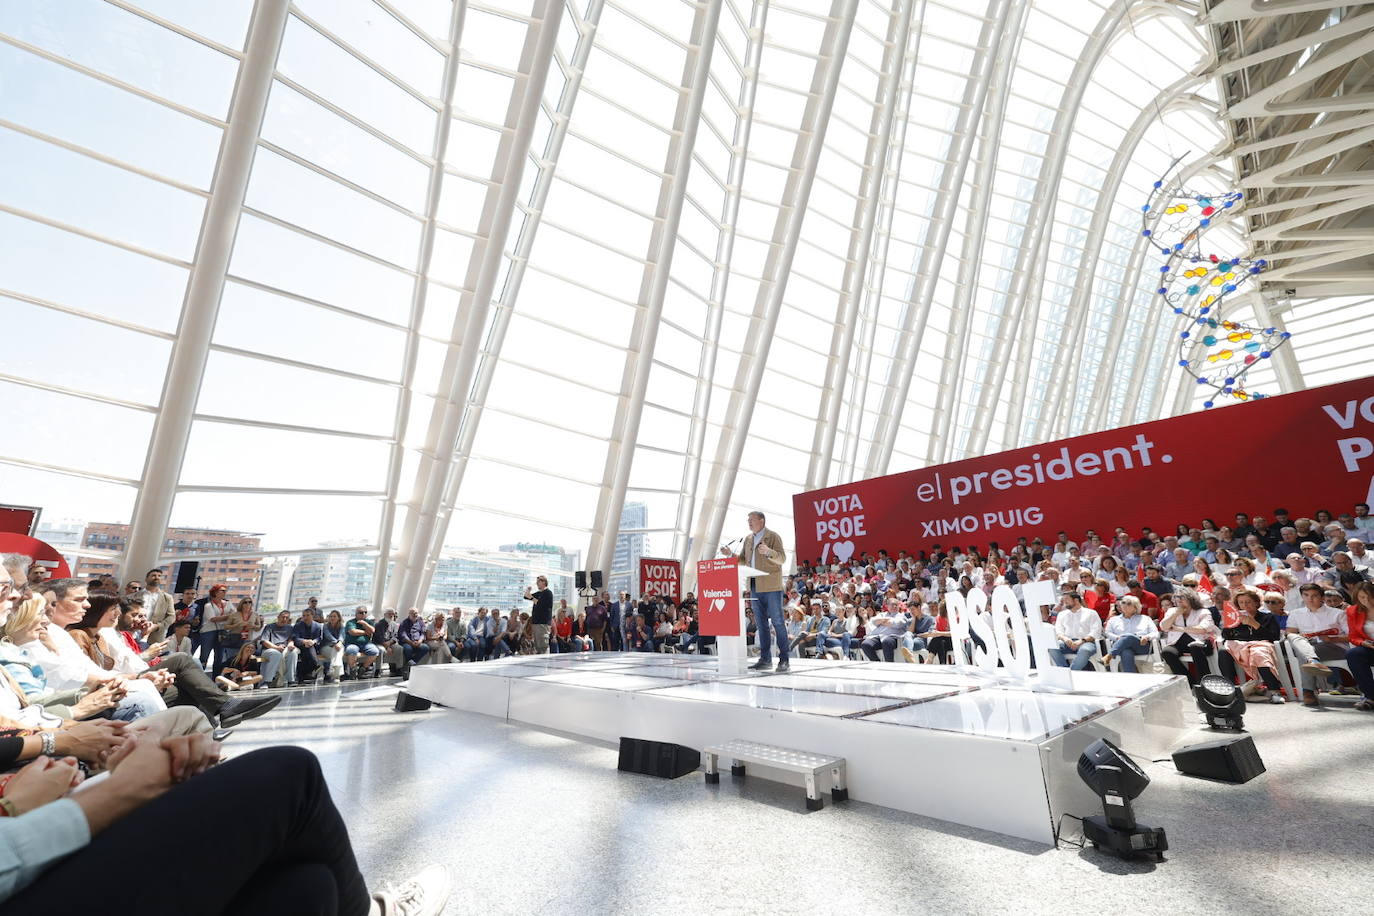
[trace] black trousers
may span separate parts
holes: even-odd
[[[1191,634],[1183,633],[1175,644],[1163,648],[1161,653],[1164,661],[1174,674],[1186,677],[1190,685],[1196,685],[1202,676],[1210,670],[1206,660],[1213,650],[1210,642],[1195,640]],[[1196,674],[1190,672],[1181,656],[1184,651],[1188,652],[1193,658]]]
[[[346,828],[334,804],[315,755],[303,748],[282,746],[258,750],[226,762],[173,788],[109,827],[81,849],[56,864],[5,904],[5,912],[23,913],[80,912],[120,912],[151,916],[183,916],[188,913],[302,916],[366,916],[371,899],[355,859]],[[181,825],[234,823],[242,819],[244,799],[261,797],[265,786],[271,786],[275,805],[255,808],[252,842],[237,844],[230,855],[179,855],[153,879],[122,878],[118,863],[128,862],[130,851],[144,847],[151,837],[162,836]],[[98,875],[110,875],[111,881],[91,880]]]
[[[318,646],[311,646],[298,649],[297,672],[298,683],[308,681],[320,667],[321,663],[317,653]]]
[[[184,653],[174,653],[164,657],[154,670],[164,670],[173,673],[175,677],[174,686],[165,689],[162,694],[167,705],[194,705],[208,716],[217,715],[229,698],[228,694],[217,686],[192,656]]]
[[[949,663],[949,656],[953,651],[953,644],[952,637],[935,637],[929,640],[928,649],[943,665]]]

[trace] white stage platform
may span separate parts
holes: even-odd
[[[1196,723],[1186,680],[1171,676],[1074,672],[1074,692],[1037,692],[976,670],[946,666],[793,659],[790,674],[721,674],[717,658],[627,652],[510,657],[484,663],[419,666],[412,670],[408,691],[442,705],[598,740],[616,742],[621,736],[672,742],[698,749],[737,738],[847,758],[850,798],[1053,845],[1060,816],[1100,813],[1100,802],[1080,781],[1074,769],[1081,750],[1102,736],[1138,757],[1164,757]],[[794,775],[751,768],[750,774],[796,783]]]

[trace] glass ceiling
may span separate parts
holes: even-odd
[[[558,544],[609,571],[624,505],[645,505],[648,554],[692,560],[743,528],[746,510],[763,508],[775,529],[790,530],[790,495],[804,489],[1194,409],[1170,355],[1176,328],[1152,311],[1139,238],[1139,202],[1174,158],[1202,191],[1231,183],[1212,81],[1190,75],[1211,55],[1185,4],[1044,0],[701,0],[215,0],[10,0],[0,8],[0,313],[12,336],[0,382],[11,437],[0,449],[0,500],[44,506],[48,516],[133,523],[126,568],[153,565],[167,524],[265,532],[264,549],[286,553],[344,540],[378,551],[377,601],[415,602],[444,546],[485,547],[516,541]]]

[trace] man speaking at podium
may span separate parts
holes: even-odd
[[[749,578],[748,588],[755,605],[755,613],[758,624],[759,661],[750,667],[754,670],[772,670],[771,653],[771,635],[776,634],[779,659],[776,671],[783,672],[790,670],[786,624],[783,614],[783,592],[782,567],[785,560],[785,552],[781,538],[775,531],[765,528],[765,514],[756,510],[748,514],[749,534],[744,537],[738,557],[741,563],[764,571],[766,575]],[[722,556],[736,556],[726,544],[719,549]]]

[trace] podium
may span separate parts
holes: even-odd
[[[742,564],[735,557],[717,557],[698,563],[698,581],[700,618],[699,634],[716,636],[720,673],[741,675],[745,672],[748,660],[744,594],[748,589],[748,579],[766,575],[765,571]]]

